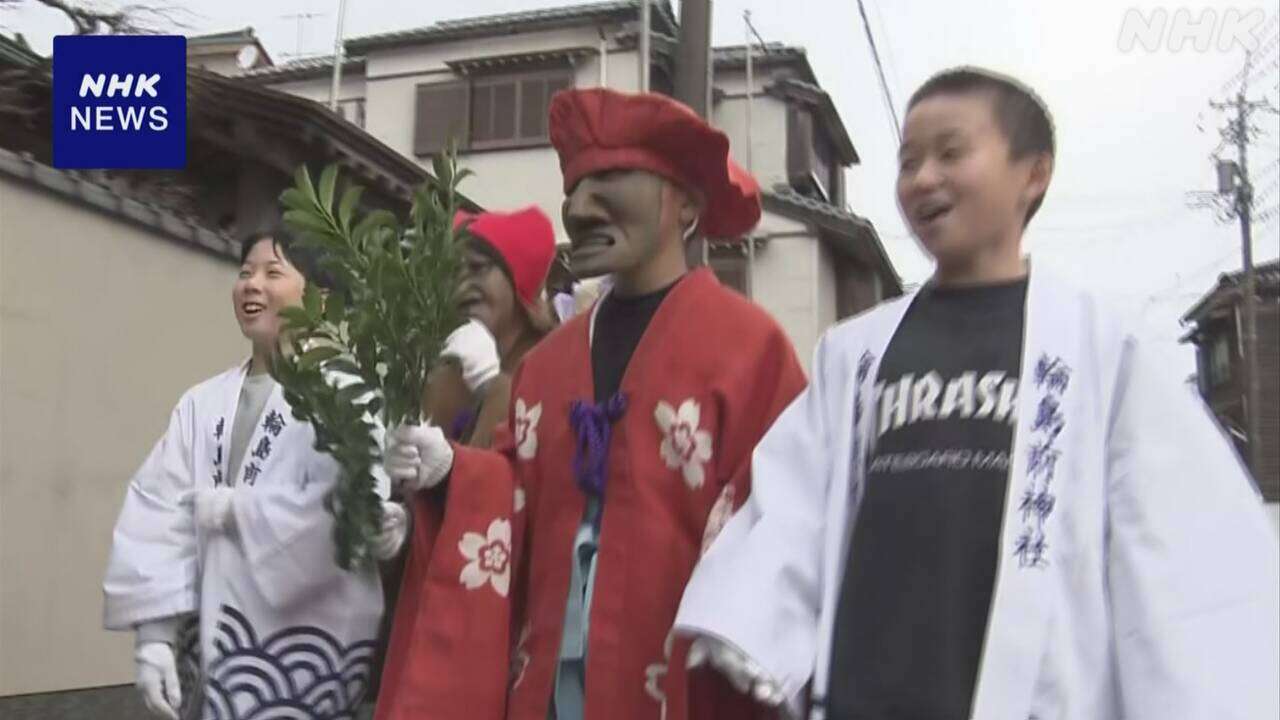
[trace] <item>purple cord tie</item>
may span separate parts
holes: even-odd
[[[627,408],[627,397],[619,391],[602,403],[596,404],[583,401],[573,401],[570,411],[570,424],[575,433],[577,442],[573,462],[573,473],[579,487],[586,495],[603,498],[605,488],[608,452],[611,433],[611,424],[621,418]]]
[[[462,437],[466,430],[477,419],[477,413],[470,409],[465,409],[457,416],[451,426],[449,435],[450,439],[461,442],[467,438]]]

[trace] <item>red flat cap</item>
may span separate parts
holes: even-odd
[[[536,205],[508,213],[486,212],[475,214],[459,211],[453,220],[455,229],[469,221],[468,231],[491,246],[504,261],[517,296],[527,308],[534,306],[542,289],[555,254],[554,230],[549,219]]]
[[[705,202],[700,225],[706,236],[728,240],[745,234],[758,223],[761,213],[759,186],[751,176],[730,159],[728,138],[679,102],[658,94],[626,94],[602,88],[564,90],[556,94],[551,101],[549,135],[559,157],[567,195],[582,177],[606,170],[637,169],[655,173],[701,195]]]

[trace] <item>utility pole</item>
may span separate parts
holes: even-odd
[[[1256,478],[1261,466],[1261,380],[1258,360],[1256,279],[1253,263],[1251,222],[1252,218],[1253,189],[1248,170],[1248,144],[1253,130],[1249,119],[1252,112],[1261,109],[1275,110],[1265,101],[1248,101],[1247,96],[1250,57],[1246,55],[1245,69],[1234,100],[1226,102],[1210,102],[1211,106],[1218,110],[1233,113],[1222,133],[1224,145],[1235,144],[1237,160],[1217,160],[1218,192],[1229,204],[1229,213],[1238,219],[1241,233],[1243,274],[1242,293],[1242,346],[1245,368],[1245,418],[1249,449],[1249,465]]]
[[[650,91],[651,81],[650,77],[652,60],[651,39],[651,9],[650,0],[640,0],[639,64],[639,91],[644,94]]]
[[[746,109],[745,118],[746,144],[744,156],[748,173],[754,176],[752,111],[755,90],[754,73],[754,43],[758,40],[763,52],[768,52],[768,47],[751,23],[751,10],[743,10],[745,37],[746,78]],[[754,298],[755,254],[755,240],[749,233],[745,239],[747,248],[747,268],[746,289],[748,298]]]
[[[685,104],[710,123],[711,107],[711,77],[713,70],[711,59],[711,38],[712,0],[682,0],[680,11],[680,23],[678,44],[675,54],[674,94],[676,99]],[[686,258],[690,267],[704,266],[709,264],[710,245],[705,237],[689,243],[686,248]]]
[[[684,0],[681,4],[679,38],[675,58],[674,92],[676,99],[684,103],[705,119],[710,118],[711,78],[713,70],[710,57],[711,43],[712,0]]]
[[[339,107],[342,67],[344,60],[344,23],[347,4],[347,0],[339,0],[338,17],[334,48],[332,76],[329,103],[330,110],[336,113]]]

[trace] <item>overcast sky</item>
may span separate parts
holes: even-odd
[[[1117,292],[1146,310],[1146,333],[1169,343],[1170,353],[1191,372],[1192,355],[1176,346],[1179,316],[1215,282],[1218,273],[1240,267],[1239,225],[1216,222],[1212,213],[1187,207],[1187,192],[1210,189],[1216,184],[1210,156],[1218,145],[1223,117],[1207,104],[1233,96],[1245,51],[1219,28],[1232,26],[1266,45],[1279,28],[1274,4],[1210,2],[1132,5],[1114,0],[1009,0],[986,2],[864,0],[899,116],[910,93],[934,71],[960,64],[978,64],[1023,78],[1045,98],[1055,118],[1058,136],[1057,170],[1044,206],[1028,231],[1028,247],[1039,263],[1076,280]],[[930,264],[904,229],[894,196],[896,142],[855,0],[715,0],[714,43],[739,45],[744,39],[742,12],[748,8],[763,39],[804,46],[821,84],[832,96],[863,160],[849,172],[851,206],[874,222],[904,280],[917,283],[929,275]],[[252,26],[277,62],[294,55],[332,51],[339,0],[190,0],[172,3],[191,10],[189,35]],[[469,0],[465,3],[349,0],[346,37],[424,26],[437,20],[574,4],[573,0]],[[1122,49],[1121,34],[1128,13],[1152,21],[1181,7],[1215,27],[1214,39],[1228,38],[1203,52],[1194,46]],[[1260,212],[1275,207],[1280,197],[1280,115],[1262,112],[1253,116],[1262,133],[1249,152]],[[70,29],[58,15],[30,1],[0,14],[0,26],[25,33],[36,50],[48,53],[53,35]],[[1250,96],[1279,106],[1275,44],[1267,56],[1256,61]],[[1263,261],[1280,255],[1280,229],[1273,209],[1268,220],[1255,226],[1255,257]],[[300,43],[297,14],[316,15],[302,22]]]

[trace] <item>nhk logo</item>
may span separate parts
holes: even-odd
[[[159,132],[168,129],[167,108],[158,105],[134,107],[102,105],[92,106],[71,107],[72,130],[95,130],[108,132],[116,129],[125,130],[141,130],[145,118],[147,128]],[[135,77],[131,74],[120,76],[112,73],[108,86],[106,76],[101,73],[95,76],[87,74],[83,76],[79,93],[80,98],[92,97],[99,98],[104,97],[103,85],[107,85],[105,97],[130,97],[130,89],[134,90],[132,97],[138,98],[143,97],[158,98],[156,86],[160,79],[160,74],[138,76],[135,86]]]
[[[183,168],[186,162],[186,39],[178,36],[59,36],[54,43],[54,165],[61,168]]]

